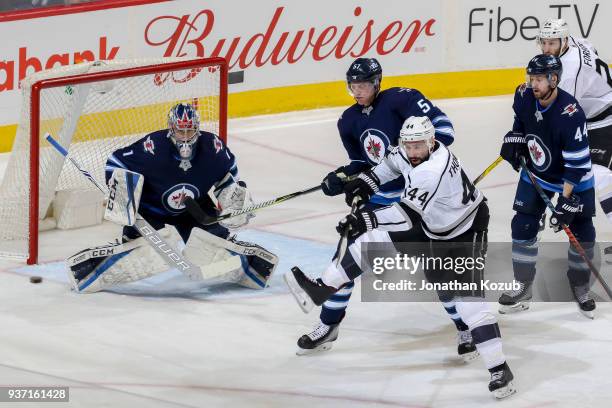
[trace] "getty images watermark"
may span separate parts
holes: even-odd
[[[363,243],[361,247],[361,267],[363,271],[361,288],[362,302],[438,302],[440,298],[459,297],[469,299],[497,302],[502,293],[521,289],[520,282],[530,278],[533,282],[533,301],[574,301],[568,279],[569,269],[579,270],[591,284],[591,290],[596,298],[608,300],[586,265],[568,257],[569,244],[565,243],[540,243],[537,254],[526,255],[513,251],[512,243],[490,243],[479,246],[472,243]],[[593,246],[591,260],[605,280],[612,283],[612,265],[600,261],[602,244]]]
[[[447,291],[451,290],[464,291],[498,290],[505,291],[521,289],[520,283],[513,279],[509,282],[494,282],[488,279],[473,279],[479,277],[473,274],[474,271],[484,271],[486,263],[486,255],[473,257],[469,256],[465,257],[449,257],[427,256],[423,254],[411,256],[407,254],[397,253],[393,256],[377,256],[372,259],[372,272],[376,275],[382,275],[386,272],[393,271],[414,276],[421,270],[444,274],[448,278],[441,281],[429,280],[425,278],[416,280],[404,279],[397,281],[386,282],[382,278],[374,279],[372,289],[379,291]]]

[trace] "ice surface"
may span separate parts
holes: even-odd
[[[282,284],[281,276],[294,264],[315,275],[323,269],[334,252],[337,236],[333,227],[346,211],[343,200],[315,193],[260,212],[239,239],[255,241],[280,255],[281,263],[268,291],[255,291],[224,285],[208,288],[186,281],[176,270],[102,294],[78,295],[68,291],[62,259],[84,247],[109,241],[119,230],[111,225],[74,231],[54,231],[41,234],[41,265],[32,267],[0,260],[0,385],[70,385],[70,403],[53,406],[90,407],[208,407],[218,406],[449,407],[609,407],[612,396],[609,373],[612,365],[612,311],[609,303],[599,302],[594,322],[579,315],[574,304],[535,304],[529,312],[512,316],[499,316],[505,349],[519,393],[506,401],[496,402],[487,390],[488,373],[480,360],[464,365],[455,358],[455,330],[438,303],[361,303],[358,285],[333,349],[325,354],[301,358],[295,355],[295,341],[317,321],[317,314],[304,315]],[[237,154],[241,176],[247,181],[257,202],[319,184],[323,175],[347,161],[334,125],[341,109],[327,109],[230,121],[230,148]],[[453,149],[473,178],[497,157],[501,138],[512,123],[511,96],[436,101],[454,122],[457,135]],[[504,163],[480,183],[492,210],[489,240],[508,241],[516,174]],[[612,239],[612,227],[599,213],[596,222],[599,239]],[[562,235],[545,231],[545,240],[566,240]],[[43,284],[30,284],[27,275],[44,276]],[[21,403],[19,407],[40,405]]]

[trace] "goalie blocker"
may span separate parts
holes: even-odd
[[[210,284],[230,282],[254,289],[264,289],[278,263],[278,256],[253,243],[238,241],[233,237],[226,240],[194,227],[182,255],[201,269],[201,275],[193,279]],[[84,250],[67,259],[68,275],[73,289],[80,293],[92,293],[111,288],[116,285],[144,279],[165,271],[169,269],[163,258],[147,245],[143,237],[124,243],[116,242]],[[174,251],[181,238],[174,227],[168,226],[158,232],[173,246],[168,251]]]

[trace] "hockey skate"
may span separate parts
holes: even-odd
[[[521,289],[505,292],[501,295],[498,301],[500,305],[499,309],[499,313],[504,314],[509,314],[518,312],[529,309],[532,296],[532,286],[533,282],[526,282],[518,281]]]
[[[469,330],[459,331],[457,334],[457,344],[458,342],[457,350],[459,357],[465,362],[469,362],[479,357],[479,353],[476,347],[471,334]]]
[[[297,344],[298,346],[297,355],[306,355],[318,352],[330,350],[332,347],[334,341],[338,338],[339,328],[339,324],[327,325],[321,322],[319,322],[312,332],[305,334],[299,338]]]
[[[309,313],[315,305],[318,306],[322,305],[337,289],[323,284],[320,279],[314,280],[305,275],[300,269],[300,268],[296,266],[291,269],[292,270],[284,275],[284,279],[289,289],[301,308],[305,313]]]
[[[587,285],[577,286],[571,286],[573,296],[577,304],[579,311],[585,316],[590,319],[594,319],[594,313],[596,306],[595,300],[591,298],[589,291],[589,287],[587,283]]]
[[[514,378],[512,373],[506,362],[502,365],[498,367],[500,368],[491,372],[491,379],[488,387],[490,392],[498,399],[503,399],[517,392],[513,385],[512,381]]]

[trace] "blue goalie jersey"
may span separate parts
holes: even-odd
[[[341,139],[351,161],[348,167],[348,174],[355,174],[380,163],[392,145],[397,145],[400,130],[404,121],[411,116],[428,116],[435,128],[435,136],[437,140],[448,146],[454,141],[454,130],[450,120],[447,116],[416,89],[394,87],[381,91],[370,106],[366,107],[356,104],[345,110],[338,121],[338,128]],[[381,186],[380,193],[373,197],[372,201],[385,205],[398,201],[405,184],[403,176]]]
[[[567,182],[574,185],[574,191],[579,192],[592,188],[594,184],[592,172],[585,114],[576,99],[558,87],[558,95],[554,102],[545,108],[541,107],[533,94],[532,89],[523,84],[516,89],[513,107],[515,118],[512,131],[523,133],[526,137],[530,157],[528,167],[540,182],[544,189],[559,193],[563,191],[563,183]],[[521,178],[531,184],[529,177],[521,171]]]
[[[168,137],[168,129],[150,133],[136,142],[124,148],[116,150],[108,159],[105,168],[107,182],[115,168],[124,168],[144,175],[144,181],[139,211],[144,216],[150,215],[156,218],[177,216],[186,210],[182,203],[186,195],[192,197],[202,206],[205,211],[215,213],[214,205],[207,195],[213,186],[217,191],[238,180],[236,161],[234,156],[220,139],[212,133],[201,131],[195,147],[196,151],[190,163],[191,167],[181,166],[181,161],[177,149]]]

